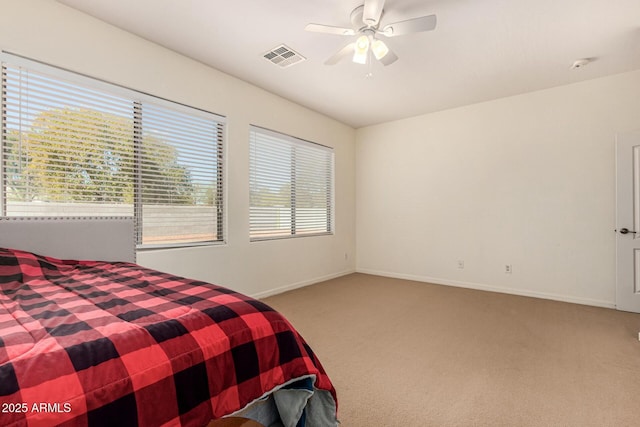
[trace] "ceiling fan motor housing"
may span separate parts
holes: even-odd
[[[364,4],[355,8],[351,13],[350,18],[353,29],[357,32],[361,32],[367,29],[377,30],[380,21],[384,13],[384,9],[381,13],[380,18],[377,22],[374,21],[370,22],[366,22],[363,17],[364,15]]]

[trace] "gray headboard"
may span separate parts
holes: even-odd
[[[5,217],[0,219],[0,247],[18,249],[56,258],[67,259],[135,262],[135,245],[134,222],[133,218],[127,217],[54,218],[49,217]]]

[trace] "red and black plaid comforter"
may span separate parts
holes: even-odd
[[[335,401],[335,390],[313,352],[284,317],[263,303],[225,288],[174,276],[127,263],[61,261],[24,252],[0,248],[0,426],[97,425],[136,425],[149,426],[172,425],[204,426],[210,420],[236,411],[290,380],[311,375],[315,376],[315,388],[330,392]]]

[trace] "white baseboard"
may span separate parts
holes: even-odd
[[[254,294],[250,295],[252,298],[259,299],[264,298],[282,293],[321,282],[344,276],[346,275],[355,273],[357,271],[354,269],[350,269],[344,271],[303,281],[283,286]]]
[[[608,308],[616,308],[615,303],[607,301],[541,292],[521,289],[516,289],[469,282],[458,281],[431,277],[407,274],[383,271],[374,270],[363,268],[357,268],[356,272],[361,273],[393,278],[424,282],[442,285],[502,293],[545,299],[592,306]]]

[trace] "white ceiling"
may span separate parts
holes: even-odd
[[[368,125],[628,71],[640,68],[640,0],[387,0],[382,24],[436,13],[439,22],[435,31],[385,39],[400,59],[388,67],[373,63],[373,78],[364,78],[369,68],[346,60],[334,66],[323,65],[325,60],[350,41],[349,37],[306,32],[304,26],[310,22],[350,28],[349,13],[364,0],[57,0],[62,3],[293,101],[357,128]],[[262,54],[283,43],[308,59],[288,68],[281,68],[264,59]],[[595,58],[593,62],[583,68],[571,70],[570,65],[578,58]]]

